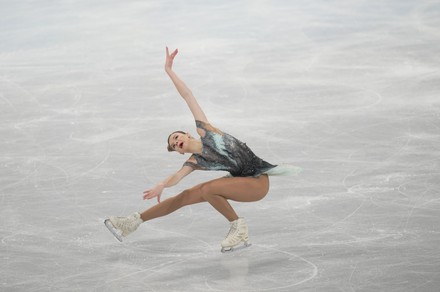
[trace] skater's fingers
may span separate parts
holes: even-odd
[[[148,199],[148,200],[153,198],[157,196],[156,194],[149,192],[148,194],[144,195],[144,200]]]
[[[172,59],[173,58],[177,55],[178,51],[178,49],[176,48],[171,55]]]
[[[153,198],[154,196],[155,195],[150,192],[146,193],[145,193],[143,197],[144,199],[144,200]]]
[[[169,49],[170,48],[166,47],[166,55],[167,59],[170,58],[170,59],[174,59],[174,58],[177,54],[178,53],[178,49],[176,48],[170,55],[169,50]]]

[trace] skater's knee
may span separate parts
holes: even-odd
[[[213,195],[213,191],[212,186],[208,183],[204,183],[200,185],[200,192],[202,197],[206,200],[211,196]]]
[[[197,203],[202,202],[204,201],[203,197],[192,189],[188,189],[183,191],[178,195],[177,194],[176,199],[179,203],[179,205],[184,206],[193,204]]]
[[[189,190],[185,190],[183,191],[175,197],[176,201],[180,204],[178,205],[186,205],[189,200],[190,194]]]

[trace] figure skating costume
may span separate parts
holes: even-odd
[[[202,146],[202,153],[193,154],[184,164],[198,170],[207,170],[228,171],[232,177],[237,177],[258,176],[277,166],[269,163],[256,156],[247,145],[234,137],[215,128],[209,124],[201,121],[196,120],[196,127],[205,133],[201,138]]]
[[[273,165],[256,156],[247,145],[231,135],[223,132],[214,127],[208,123],[196,120],[196,124],[197,128],[202,130],[205,134],[201,137],[202,147],[202,153],[193,154],[184,164],[184,166],[189,166],[196,170],[207,170],[228,171],[230,176],[237,177],[258,176],[262,174],[267,174],[271,176],[278,175],[286,176],[295,175],[302,172],[302,168],[287,164]]]

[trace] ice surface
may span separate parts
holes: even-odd
[[[440,284],[440,2],[424,0],[357,1],[353,0],[318,1],[130,1],[26,1],[4,0],[0,2],[0,250],[0,291],[437,291]],[[108,215],[127,215],[153,205],[155,201],[142,202],[142,192],[179,168],[186,158],[166,151],[166,137],[172,130],[185,129],[195,134],[193,118],[163,70],[166,46],[180,49],[174,69],[190,87],[214,125],[246,142],[259,156],[272,163],[293,163],[305,169],[298,177],[273,177],[269,195],[262,201],[247,204],[233,203],[238,213],[248,219],[252,247],[235,253],[220,254],[220,243],[228,231],[228,222],[207,203],[184,208],[169,216],[146,223],[120,245],[102,223]],[[164,199],[196,184],[225,173],[195,172],[178,185],[164,192]]]

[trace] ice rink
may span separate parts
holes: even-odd
[[[0,291],[194,291],[440,291],[440,273],[440,1],[423,0],[358,1],[354,0],[282,1],[247,0],[231,1],[171,1],[0,0]],[[109,215],[127,215],[153,206],[156,200],[142,201],[142,192],[180,168],[187,157],[166,151],[166,139],[170,131],[184,129],[196,134],[192,115],[164,72],[165,46],[180,49],[173,68],[192,90],[212,124],[246,142],[258,156],[274,164],[291,163],[305,168],[297,177],[272,177],[270,192],[264,200],[253,203],[232,203],[239,215],[247,218],[253,247],[230,254],[220,254],[220,243],[229,230],[228,222],[207,203],[186,207],[166,217],[145,223],[122,243],[117,242],[102,222]],[[221,177],[226,173],[196,171],[175,187],[165,190],[163,200],[205,180]]]

